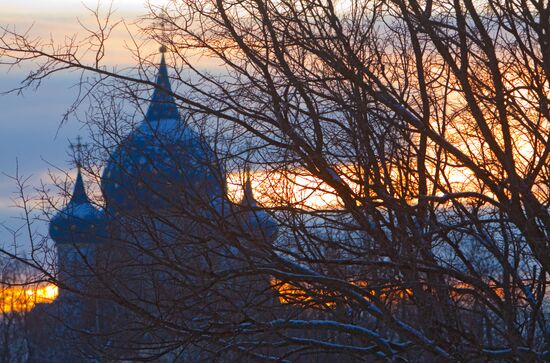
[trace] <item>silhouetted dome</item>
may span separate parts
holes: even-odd
[[[214,154],[208,144],[181,119],[170,90],[167,68],[163,54],[156,81],[157,87],[154,91],[145,119],[118,147],[111,156],[102,176],[102,188],[107,207],[112,210],[140,211],[144,208],[155,208],[176,207],[182,203],[187,203],[199,197],[205,199],[197,202],[209,202],[223,195],[223,176],[216,175],[212,166],[215,159]]]
[[[106,235],[105,228],[105,217],[104,212],[91,204],[86,194],[80,170],[78,171],[73,193],[69,203],[51,219],[49,229],[50,236],[56,243],[94,243]]]

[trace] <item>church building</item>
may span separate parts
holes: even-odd
[[[181,115],[173,96],[164,54],[165,48],[161,47],[162,56],[153,93],[143,121],[131,131],[109,156],[101,178],[101,190],[105,203],[101,208],[93,203],[87,195],[80,164],[70,202],[50,220],[50,235],[56,246],[60,297],[52,304],[42,306],[32,313],[50,322],[49,332],[37,332],[32,356],[38,361],[96,361],[100,357],[132,360],[155,355],[175,358],[168,353],[172,339],[187,340],[194,329],[209,332],[215,320],[238,323],[252,319],[258,314],[268,314],[277,301],[268,277],[243,274],[239,277],[235,272],[245,270],[253,260],[256,265],[269,252],[277,234],[277,223],[256,205],[249,177],[244,186],[244,196],[240,204],[229,201],[226,191],[226,172],[208,142],[188,124],[189,115]],[[203,354],[213,342],[192,344],[178,351],[178,361],[200,361],[208,358]]]

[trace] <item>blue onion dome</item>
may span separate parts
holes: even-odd
[[[240,203],[241,209],[244,213],[239,217],[246,228],[254,235],[259,236],[272,242],[276,237],[278,232],[278,224],[265,210],[259,207],[253,195],[253,191],[249,175],[248,174],[245,182],[243,198]]]
[[[76,180],[73,193],[69,202],[64,208],[54,215],[50,222],[49,229],[50,237],[57,243],[96,243],[106,236],[105,221],[105,216],[102,210],[98,209],[91,203],[86,194],[80,168],[78,169]]]
[[[172,208],[180,208],[189,204],[210,203],[224,195],[225,177],[220,169],[215,167],[215,154],[206,142],[182,120],[172,94],[166,63],[163,53],[154,91],[144,120],[111,154],[102,176],[102,189],[108,209],[112,212],[136,212]]]

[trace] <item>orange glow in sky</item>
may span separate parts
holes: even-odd
[[[285,305],[293,305],[305,307],[332,308],[336,306],[336,299],[339,293],[323,291],[317,288],[311,288],[305,289],[296,285],[273,278],[271,282],[272,287],[277,291],[279,302]],[[412,289],[403,287],[389,287],[373,289],[369,289],[367,281],[355,281],[351,284],[365,288],[366,297],[371,297],[375,296],[380,299],[386,301],[390,299],[393,300],[400,299],[398,300],[408,299],[413,296]]]
[[[52,284],[34,284],[36,285],[18,286],[0,286],[0,314],[14,312],[27,312],[33,309],[37,304],[44,303],[51,303],[58,297],[58,287]]]
[[[274,171],[258,171],[250,174],[252,188],[254,192],[254,198],[258,201],[261,206],[269,208],[271,207],[292,205],[296,207],[316,210],[341,208],[343,204],[341,200],[333,189],[327,183],[305,171],[301,170],[293,170],[292,172]],[[242,174],[234,173],[228,175],[227,180],[227,187],[228,197],[234,202],[238,202],[242,199],[243,193],[244,178]],[[339,172],[340,177],[354,190],[358,190],[358,186],[351,182],[346,176],[346,172],[351,173],[351,171],[346,169]]]

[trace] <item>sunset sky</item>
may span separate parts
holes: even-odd
[[[0,96],[0,222],[12,227],[19,224],[15,219],[20,212],[13,208],[12,196],[16,189],[14,182],[4,174],[15,175],[17,160],[20,174],[33,177],[29,180],[29,186],[38,186],[41,179],[47,182],[47,172],[51,165],[66,169],[70,167],[68,153],[68,140],[73,139],[79,134],[86,135],[85,130],[79,130],[80,126],[74,119],[60,127],[62,116],[76,96],[78,90],[74,87],[78,76],[70,73],[56,75],[46,81],[36,90],[30,89],[25,91],[23,95],[10,94]],[[32,35],[48,39],[51,35],[55,41],[62,41],[64,36],[76,34],[83,36],[79,21],[85,24],[93,20],[85,6],[96,9],[98,1],[58,0],[43,1],[39,0],[0,0],[0,26],[21,31],[29,29]],[[108,45],[106,63],[109,67],[121,68],[132,64],[132,59],[124,48],[125,34],[122,30],[114,33],[112,42]],[[129,25],[146,12],[145,2],[140,0],[114,0],[115,19],[124,19]],[[29,68],[25,66],[10,68],[0,64],[0,92],[5,92],[19,85]],[[2,228],[0,232],[0,241],[6,241],[10,235]],[[108,8],[109,2],[103,1],[101,5],[102,9]],[[153,1],[154,5],[163,1]]]
[[[0,223],[5,227],[13,229],[24,224],[18,218],[22,211],[14,207],[13,199],[18,189],[12,177],[17,171],[24,177],[30,177],[27,184],[31,193],[33,188],[51,182],[48,173],[74,170],[69,157],[69,141],[81,135],[85,138],[87,133],[73,115],[66,123],[61,124],[63,114],[71,105],[78,93],[77,85],[80,73],[65,72],[56,74],[45,80],[38,89],[27,89],[21,94],[0,94]],[[10,1],[0,0],[0,26],[11,31],[30,34],[30,38],[53,39],[54,43],[63,44],[67,36],[83,40],[87,35],[81,24],[94,29],[95,20],[89,9],[99,8],[100,15],[106,13],[111,3],[103,0],[98,5],[97,1],[53,0],[47,2],[35,0]],[[112,4],[112,22],[123,21],[113,32],[106,45],[106,55],[101,64],[111,70],[120,71],[136,65],[138,61],[132,57],[130,38],[139,42],[145,39],[139,32],[135,23],[148,11],[148,6],[163,6],[165,0],[114,0]],[[8,91],[18,86],[32,68],[32,63],[10,67],[0,64],[0,93]],[[310,196],[308,190],[294,190],[295,198],[300,199],[306,194],[316,208],[337,203],[332,194]],[[6,228],[0,228],[0,243],[13,243],[13,238]],[[141,50],[145,49],[144,54],[157,54],[158,45],[150,41]],[[252,182],[260,195],[265,186],[266,176],[258,175],[257,179],[264,179],[263,183],[259,180]],[[316,186],[318,182],[306,178],[295,183]],[[207,60],[201,59],[200,67],[207,68],[216,66]],[[47,224],[43,223],[37,226],[38,232],[45,233]],[[18,244],[27,239],[22,231]],[[241,176],[237,176],[236,183],[240,185]],[[80,111],[87,110],[84,105]]]

